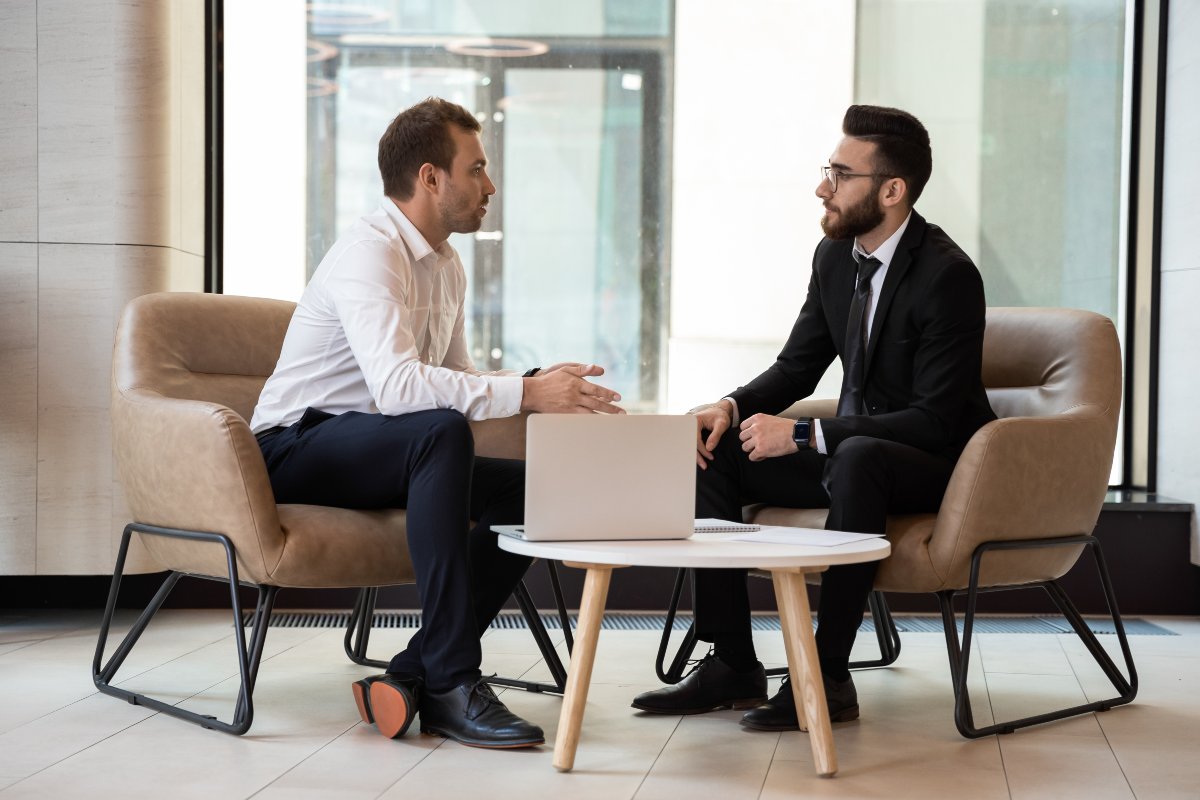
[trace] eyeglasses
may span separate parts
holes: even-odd
[[[885,177],[878,173],[852,173],[836,169],[829,165],[820,166],[820,172],[823,180],[828,180],[831,186],[831,191],[836,193],[839,181],[849,179],[864,177]]]

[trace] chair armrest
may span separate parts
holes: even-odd
[[[526,426],[528,413],[521,413],[514,416],[477,421],[470,423],[475,442],[475,452],[477,456],[524,460],[526,447]]]
[[[783,417],[793,419],[797,419],[801,417],[824,418],[829,418],[837,416],[837,399],[806,399],[795,403],[779,415]]]
[[[229,537],[237,550],[240,579],[260,582],[267,580],[283,552],[284,538],[261,451],[246,422],[233,410],[215,403],[167,398],[149,389],[138,388],[112,392],[112,416],[115,460],[134,521],[165,527],[221,533]],[[227,574],[224,552],[216,545],[144,535],[145,546],[164,567],[185,572],[219,576]]]
[[[836,417],[837,399],[805,399],[797,402],[782,412],[779,416],[792,419],[797,419],[803,416],[818,418]],[[688,413],[693,413],[709,404],[705,404],[690,409]]]
[[[978,545],[990,541],[1090,534],[1095,526],[1107,489],[1115,442],[1115,420],[1098,407],[1080,406],[1065,414],[1048,417],[1014,417],[995,420],[977,431],[960,457],[945,494],[928,548],[934,568],[954,585],[964,585],[971,556]],[[1011,582],[1003,574],[1012,573],[1018,582],[1055,577],[1070,568],[1078,554],[1076,547],[996,555],[993,568],[985,571],[985,584]],[[1030,563],[1030,559],[1041,562],[1034,574],[1018,568],[1018,562]]]

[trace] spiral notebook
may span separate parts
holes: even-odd
[[[695,519],[694,528],[695,533],[716,533],[727,532],[738,533],[759,531],[761,527],[757,524],[739,523],[726,520],[707,518]]]

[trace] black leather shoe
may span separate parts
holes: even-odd
[[[746,713],[741,720],[742,726],[756,730],[769,731],[799,730],[799,725],[790,680],[785,679],[777,693],[764,704]],[[831,722],[844,722],[859,719],[859,708],[856,689],[851,678],[843,682],[836,682],[823,676],[824,689]]]
[[[543,729],[514,715],[495,695],[483,677],[467,681],[445,692],[425,692],[420,703],[420,732],[440,735],[470,746],[485,748],[520,748],[541,745],[545,740]]]
[[[710,652],[678,684],[639,694],[631,704],[633,708],[652,713],[687,715],[698,714],[725,708],[751,708],[765,701],[767,684],[763,665],[756,662],[756,668],[740,673],[735,671],[714,654]]]
[[[358,680],[352,686],[352,691],[362,720],[368,724],[375,724],[381,733],[389,738],[397,738],[405,733],[415,717],[419,703],[422,682],[419,676],[387,673]]]

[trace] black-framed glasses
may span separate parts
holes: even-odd
[[[838,184],[841,180],[863,177],[883,177],[880,173],[855,173],[839,170],[829,165],[824,165],[820,167],[820,172],[823,180],[828,180],[831,186],[831,192],[837,192]]]

